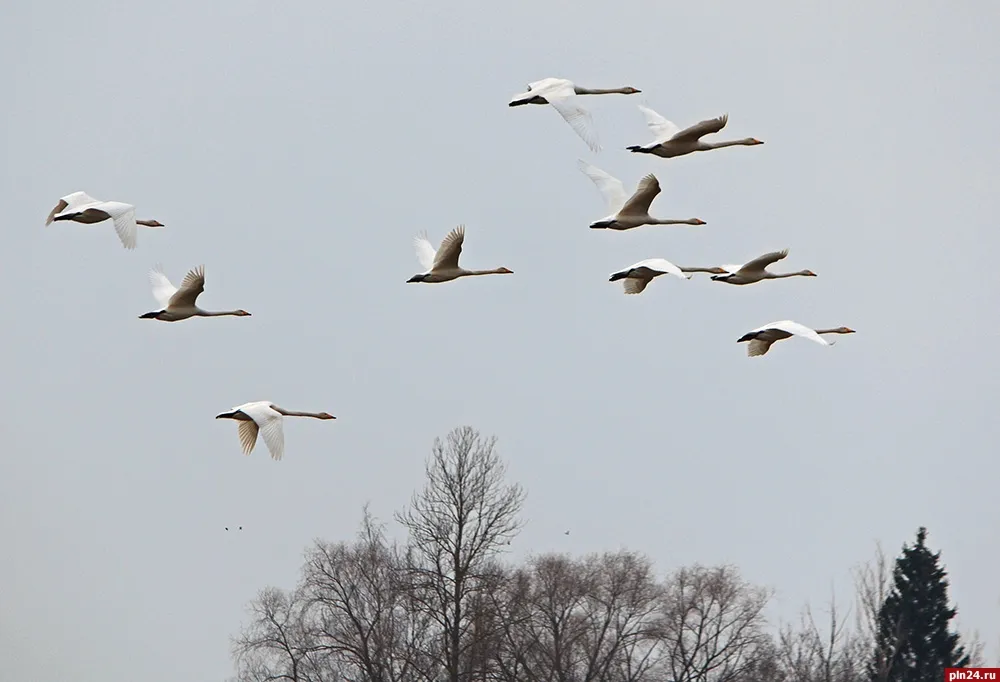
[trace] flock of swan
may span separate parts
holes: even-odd
[[[694,273],[711,273],[711,280],[736,285],[747,285],[770,279],[817,275],[809,270],[781,273],[770,272],[767,267],[788,256],[788,249],[769,253],[743,263],[709,267],[680,267],[660,257],[640,261],[610,275],[610,281],[622,281],[625,294],[641,294],[652,280],[663,274],[686,280]],[[622,182],[599,168],[580,160],[579,169],[591,179],[604,198],[610,214],[589,224],[592,229],[628,230],[647,225],[705,225],[700,218],[664,219],[650,216],[650,205],[662,189],[654,174],[643,176],[629,197]],[[627,146],[627,151],[669,158],[732,146],[756,146],[764,143],[753,137],[719,142],[703,141],[704,136],[720,132],[728,123],[728,115],[708,119],[682,129],[645,105],[638,106],[655,138],[647,144]],[[589,112],[578,101],[579,95],[632,94],[642,92],[634,87],[598,89],[580,87],[566,79],[548,78],[528,84],[527,91],[513,96],[508,106],[548,105],[555,109],[592,151],[598,152],[602,149]],[[135,206],[117,201],[101,201],[79,191],[62,197],[47,217],[46,225],[63,220],[90,225],[110,220],[124,248],[136,249],[138,227],[157,228],[166,227],[156,220],[135,218]],[[148,273],[153,295],[160,307],[139,317],[173,323],[194,317],[251,316],[246,310],[207,311],[197,306],[197,298],[204,292],[205,274],[203,265],[190,270],[178,286],[174,286],[158,264]],[[266,400],[244,403],[215,417],[238,421],[238,439],[246,456],[254,450],[259,433],[273,459],[281,460],[284,453],[283,418],[290,415],[325,420],[337,419],[329,413],[286,410]],[[413,239],[418,260],[424,270],[408,279],[407,283],[442,283],[469,276],[514,273],[506,267],[470,271],[459,264],[465,237],[465,225],[459,225],[445,236],[436,250],[424,232]],[[748,357],[764,356],[774,342],[797,336],[828,347],[834,343],[821,335],[856,333],[848,327],[814,329],[790,320],[779,320],[751,330],[738,339],[739,343],[747,342]]]

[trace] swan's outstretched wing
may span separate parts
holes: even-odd
[[[640,294],[644,290],[651,279],[644,278],[628,277],[623,280],[623,288],[626,295]]]
[[[433,267],[435,256],[435,250],[428,238],[426,232],[423,232],[414,237],[414,245],[417,257],[421,265],[425,270],[429,270]]]
[[[670,141],[678,141],[683,140],[693,142],[705,135],[715,133],[721,130],[726,124],[729,116],[725,114],[716,118],[704,120],[689,127],[675,134]]]
[[[747,357],[754,357],[761,356],[767,353],[773,342],[773,341],[762,339],[753,339],[748,343],[747,350]]]
[[[662,258],[654,258],[641,261],[631,266],[631,269],[644,268],[663,274],[669,274],[684,280],[691,279],[691,275],[685,273],[676,265]]]
[[[256,424],[261,436],[273,459],[278,460],[282,458],[284,449],[283,426],[283,418],[281,414],[273,409],[268,403],[251,403],[239,409],[251,417]]]
[[[648,174],[639,181],[636,191],[620,209],[620,213],[628,215],[647,215],[651,204],[653,200],[661,191],[659,183],[656,177],[652,174]]]
[[[738,268],[738,270],[745,271],[759,271],[764,270],[767,266],[784,258],[789,254],[788,249],[768,253],[749,261]],[[723,267],[728,270],[728,267],[724,266]]]
[[[464,241],[465,225],[459,225],[450,232],[442,241],[436,253],[432,269],[454,269],[459,267],[458,263]]]
[[[627,195],[623,183],[606,172],[578,158],[578,166],[582,172],[590,178],[602,195],[610,211],[616,213],[626,204]]]
[[[173,286],[169,279],[163,271],[162,265],[158,264],[150,270],[148,275],[154,297],[162,308],[166,308],[169,304],[171,297],[177,292],[177,288]]]
[[[601,148],[596,130],[590,113],[580,105],[576,96],[570,89],[570,94],[565,96],[558,96],[554,94],[546,94],[545,99],[564,119],[593,152],[599,152]]]
[[[182,308],[194,306],[197,298],[204,290],[204,266],[200,265],[189,271],[184,278],[178,290],[174,293],[169,302],[169,305]]]
[[[777,329],[793,335],[808,339],[824,346],[831,346],[830,342],[823,338],[812,329],[801,324],[790,320],[784,320],[771,323],[754,331],[763,331],[769,329]]]
[[[679,127],[650,108],[640,104],[638,107],[645,117],[647,125],[653,133],[654,137],[657,142],[663,142],[671,138],[680,131]]]
[[[100,208],[110,215],[113,221],[116,232],[124,247],[130,250],[136,248],[137,225],[135,221],[135,211],[134,206],[120,202],[109,201],[101,203]]]
[[[250,455],[255,447],[258,433],[258,425],[253,421],[240,421],[238,424],[238,435],[244,455]]]
[[[266,421],[260,428],[261,435],[273,459],[277,461],[282,460],[284,448],[283,425],[283,416],[277,415]]]

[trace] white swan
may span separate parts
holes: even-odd
[[[419,235],[413,239],[419,261],[426,271],[410,278],[407,282],[441,283],[468,276],[495,274],[514,274],[511,270],[504,267],[486,270],[467,270],[459,266],[458,262],[461,253],[464,240],[464,225],[459,225],[448,234],[442,241],[436,252],[425,234]]]
[[[72,221],[84,224],[98,223],[109,219],[113,220],[114,228],[124,247],[131,250],[136,247],[137,226],[140,225],[151,228],[161,228],[165,226],[155,220],[135,220],[135,206],[121,202],[97,200],[81,191],[62,197],[47,217],[45,225],[49,225],[54,221]]]
[[[644,145],[635,145],[625,148],[631,152],[652,154],[664,158],[671,158],[688,154],[693,152],[709,150],[738,145],[749,146],[764,144],[759,139],[751,138],[718,142],[704,142],[700,138],[705,135],[719,132],[728,122],[728,114],[702,121],[683,130],[647,106],[638,105],[654,135],[654,142]]]
[[[736,285],[745,285],[755,283],[767,279],[776,279],[800,276],[816,277],[816,273],[809,270],[803,270],[786,273],[775,273],[765,270],[767,266],[784,258],[789,254],[788,248],[780,251],[770,252],[741,265],[735,265],[729,264],[722,266],[727,274],[712,275],[711,279]]]
[[[260,431],[266,446],[274,460],[281,460],[284,452],[283,417],[288,416],[310,417],[324,420],[337,419],[332,415],[322,411],[317,413],[286,410],[268,401],[256,401],[234,407],[231,411],[218,414],[215,419],[231,419],[239,421],[238,435],[244,454],[249,455],[255,447],[258,431]]]
[[[842,327],[827,329],[812,329],[790,320],[783,320],[770,323],[747,333],[738,339],[738,343],[749,341],[747,352],[748,357],[763,356],[774,342],[796,336],[808,339],[824,346],[835,345],[833,340],[828,341],[819,335],[824,334],[846,334],[857,333],[853,329]]]
[[[547,78],[528,84],[526,92],[514,95],[509,104],[510,108],[529,104],[551,105],[586,143],[592,151],[597,152],[601,149],[590,113],[580,105],[576,98],[579,95],[620,94],[634,94],[642,91],[632,87],[626,87],[607,89],[596,89],[577,86],[567,79],[553,78]]]
[[[640,294],[655,277],[665,274],[669,274],[684,280],[690,279],[691,275],[686,275],[682,270],[672,263],[662,258],[654,258],[641,261],[612,274],[608,280],[612,282],[623,280],[624,294]]]
[[[627,198],[622,182],[604,171],[582,160],[578,160],[579,169],[591,179],[603,196],[608,207],[612,214],[590,224],[590,228],[600,229],[626,230],[645,225],[671,225],[675,224],[706,225],[705,221],[697,218],[685,219],[664,219],[654,218],[649,215],[649,209],[653,200],[662,191],[657,178],[652,174],[648,174],[642,178],[632,196]]]
[[[157,265],[149,273],[149,279],[152,286],[154,297],[161,306],[160,310],[154,311],[141,315],[139,319],[155,319],[169,322],[178,321],[194,317],[237,316],[250,316],[250,312],[240,309],[231,311],[211,312],[200,309],[196,304],[197,297],[204,291],[204,266],[199,266],[189,271],[182,281],[180,288],[174,287],[163,271],[161,266]]]

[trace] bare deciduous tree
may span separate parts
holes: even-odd
[[[865,657],[868,662],[870,678],[875,682],[886,682],[889,678],[892,662],[903,636],[902,623],[896,623],[897,634],[894,641],[885,641],[880,644],[880,613],[892,587],[892,570],[890,561],[886,556],[880,544],[876,543],[875,555],[871,560],[855,567],[854,571],[857,606],[857,629],[863,641],[868,644],[868,653]]]
[[[461,427],[448,434],[445,444],[437,440],[426,468],[426,486],[412,500],[409,508],[397,515],[397,520],[408,529],[410,538],[407,559],[411,595],[417,608],[435,622],[440,632],[439,642],[424,653],[437,661],[450,682],[463,682],[478,673],[470,668],[470,653],[490,635],[478,627],[472,605],[485,605],[486,587],[497,580],[495,558],[522,526],[518,516],[525,496],[520,486],[504,481],[505,467],[495,450],[495,438],[484,439],[471,427]]]
[[[807,606],[800,618],[800,625],[797,630],[788,625],[781,628],[778,637],[778,668],[784,679],[801,682],[862,682],[865,678],[864,662],[871,654],[871,648],[855,630],[848,629],[848,618],[839,614],[835,595],[831,595],[827,623],[825,631],[815,621],[811,608]]]
[[[289,682],[312,682],[321,678],[310,675],[310,668],[308,638],[303,627],[304,621],[305,603],[297,591],[288,592],[275,588],[264,588],[250,606],[252,620],[233,643],[233,651],[237,666],[237,677],[240,682],[275,682],[281,680]]]
[[[545,555],[532,559],[527,567],[509,577],[501,602],[502,641],[497,651],[498,669],[503,680],[578,682],[616,681],[635,682],[648,679],[661,654],[657,625],[660,591],[649,559],[630,552],[623,551],[574,560],[563,555]]]
[[[678,570],[666,583],[663,604],[663,637],[666,648],[665,660],[672,680],[676,682],[735,682],[757,670],[771,652],[771,639],[765,630],[764,610],[770,597],[770,591],[749,584],[741,579],[735,568],[727,566],[708,568],[696,565]]]
[[[375,682],[415,682],[429,678],[428,663],[421,654],[428,630],[427,618],[411,606],[399,550],[386,541],[383,528],[372,519],[366,506],[357,542],[351,544],[318,542],[307,554],[301,591],[309,606],[305,627],[311,635],[311,650],[316,658],[323,655],[328,668],[343,670],[347,679]]]

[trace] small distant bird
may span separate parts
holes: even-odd
[[[648,174],[639,181],[637,188],[631,197],[627,197],[622,182],[604,171],[582,160],[578,160],[579,169],[591,179],[603,196],[608,207],[612,214],[590,224],[591,229],[627,230],[644,225],[674,225],[678,224],[705,225],[705,221],[698,218],[682,219],[664,219],[654,218],[649,215],[649,209],[653,200],[662,191],[657,178],[652,174]]]
[[[564,533],[565,535],[569,535],[570,533],[569,529],[568,531],[567,529]]]
[[[242,530],[242,526],[240,526],[239,525],[238,530]],[[226,527],[225,530],[228,531],[230,530],[229,527]]]
[[[464,241],[465,229],[464,225],[460,225],[454,229],[443,239],[436,252],[425,233],[413,238],[419,262],[426,268],[426,272],[415,275],[409,279],[407,283],[421,282],[428,283],[440,283],[467,276],[497,274],[513,274],[513,271],[503,267],[487,270],[467,270],[459,266],[459,259]]]
[[[155,220],[135,220],[135,206],[121,202],[97,200],[81,191],[62,197],[47,217],[45,225],[49,225],[54,221],[72,221],[84,224],[100,223],[111,218],[115,230],[124,247],[130,250],[136,247],[137,225],[152,228],[161,228],[166,226]]]
[[[216,416],[216,419],[231,419],[239,421],[238,435],[245,455],[249,455],[255,447],[258,431],[262,433],[263,440],[273,459],[277,461],[282,459],[284,447],[283,424],[283,416],[309,417],[324,420],[337,419],[326,412],[307,412],[286,410],[268,401],[258,401],[244,404]]]
[[[691,275],[686,275],[676,265],[662,258],[655,258],[641,261],[612,274],[608,280],[612,282],[622,280],[625,294],[640,294],[651,280],[663,274],[669,274],[684,280],[690,279]]]
[[[710,279],[736,285],[745,285],[755,283],[767,279],[776,279],[800,276],[816,277],[816,273],[809,270],[803,270],[787,273],[775,273],[765,270],[767,266],[785,258],[789,253],[788,248],[784,250],[768,253],[741,265],[722,265],[727,274],[714,275]]]
[[[747,333],[738,339],[737,343],[749,342],[747,349],[748,357],[762,356],[767,353],[771,345],[775,342],[797,336],[808,339],[824,346],[835,345],[833,340],[828,341],[819,335],[824,334],[848,334],[857,333],[852,328],[842,327],[827,329],[812,329],[791,320],[784,320],[770,323]]]
[[[642,91],[630,86],[608,89],[595,89],[578,86],[566,79],[556,78],[546,78],[529,84],[526,92],[514,95],[509,103],[509,107],[513,107],[531,104],[551,105],[584,141],[593,152],[599,152],[601,148],[590,113],[578,103],[577,95],[623,94],[635,94]]]
[[[631,152],[652,154],[664,158],[671,158],[699,151],[703,151],[738,145],[751,146],[763,144],[760,140],[751,137],[737,140],[717,142],[707,142],[700,140],[702,136],[719,132],[728,122],[728,114],[712,119],[704,120],[683,130],[647,106],[638,105],[655,137],[654,142],[644,145],[635,145],[625,148]]]
[[[203,310],[196,306],[197,297],[204,291],[204,266],[199,266],[189,271],[183,280],[179,289],[173,285],[164,273],[161,266],[157,265],[149,273],[149,279],[152,286],[154,298],[159,302],[161,309],[141,315],[139,319],[154,319],[170,322],[182,320],[197,316],[202,317],[229,316],[250,316],[249,312],[241,309],[232,311],[212,312]]]

